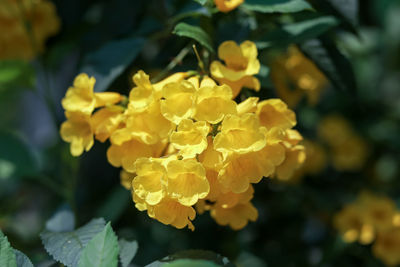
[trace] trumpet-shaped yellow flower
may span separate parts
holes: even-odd
[[[81,155],[85,151],[89,151],[94,144],[92,126],[91,128],[90,116],[83,113],[77,112],[71,112],[67,111],[65,114],[68,121],[63,122],[60,129],[60,135],[64,141],[70,143],[70,151],[73,156],[77,156]]]
[[[184,119],[191,118],[194,112],[194,108],[196,93],[195,95],[196,90],[195,86],[190,82],[186,81],[182,81],[178,83],[169,83],[164,86],[162,90],[161,111],[164,117],[176,124],[178,124]]]
[[[210,71],[213,77],[221,83],[230,86],[233,92],[233,97],[236,97],[239,93],[243,86],[258,91],[260,88],[260,84],[257,78],[253,77],[253,75],[258,74],[260,69],[260,64],[257,58],[258,52],[255,44],[250,41],[245,41],[238,46],[234,41],[226,41],[221,44],[218,49],[218,55],[225,63],[225,65],[218,61],[213,61],[210,66]]]
[[[216,135],[214,139],[214,147],[216,150],[225,154],[237,153],[242,154],[261,150],[265,146],[266,142],[265,134],[266,130],[264,127],[260,127],[259,121],[256,115],[249,113],[247,113],[239,116],[235,115],[227,115],[223,121],[221,127],[221,132]]]
[[[175,148],[180,150],[179,153],[181,155],[185,158],[191,158],[201,153],[206,149],[208,144],[207,140],[207,136],[210,130],[209,125],[204,121],[194,122],[188,119],[183,119],[177,127],[177,131],[173,132],[170,136],[170,141]]]
[[[168,194],[172,199],[176,199],[179,203],[185,206],[191,206],[195,204],[198,200],[206,197],[210,191],[210,187],[208,181],[206,177],[206,172],[204,168],[200,163],[193,159],[189,159],[185,160],[173,160],[169,162],[167,166],[168,178]]]
[[[256,112],[259,99],[258,97],[250,97],[245,100],[237,105],[237,112],[240,116],[241,115],[245,113],[252,113]]]
[[[183,205],[177,201],[169,198],[165,198],[162,202],[155,206],[149,208],[148,211],[149,216],[156,219],[162,223],[167,225],[171,225],[179,229],[186,227],[186,226],[193,231],[194,227],[191,221],[195,219],[196,213],[192,207]]]
[[[364,165],[367,159],[368,155],[368,149],[367,145],[363,139],[358,136],[354,135],[355,136],[351,136],[339,145],[332,148],[332,161],[333,165],[337,170],[342,171],[356,171],[361,169]]]
[[[228,225],[234,230],[239,230],[243,228],[247,225],[249,221],[256,221],[258,217],[258,212],[256,208],[249,202],[245,203],[241,203],[234,206],[230,208],[222,208],[221,206],[217,206],[213,207],[211,211],[211,215],[215,220],[219,224],[224,226]]]
[[[124,109],[119,106],[110,106],[101,109],[95,112],[91,118],[92,127],[95,135],[95,138],[101,142],[105,142],[110,136],[121,124],[124,117],[123,115]]]
[[[400,262],[400,229],[393,229],[389,231],[384,231],[379,233],[375,242],[372,247],[373,254],[379,259],[383,261],[387,266],[397,266]]]
[[[65,96],[62,100],[62,104],[63,108],[67,111],[74,112],[81,112],[87,114],[91,114],[95,108],[107,105],[111,105],[117,103],[121,100],[120,94],[110,92],[94,93],[94,86],[96,81],[94,77],[89,77],[86,73],[79,74],[74,80],[73,86],[68,89]]]
[[[223,120],[224,117],[229,114],[236,114],[236,103],[232,99],[232,91],[228,86],[224,85],[220,86],[214,85],[209,85],[202,82],[201,86],[197,92],[197,97],[194,118],[200,121],[206,121],[212,124],[216,124]]]
[[[129,98],[129,104],[131,112],[141,112],[145,110],[154,101],[154,97],[153,93],[154,89],[147,74],[140,70],[132,78],[136,86],[130,91]]]
[[[157,143],[153,145],[148,145],[136,139],[130,139],[129,141],[123,142],[119,145],[113,144],[108,148],[107,153],[107,158],[109,163],[115,167],[123,167],[126,171],[131,172],[135,172],[135,162],[138,158],[145,157],[159,157],[161,152],[165,146],[165,142]]]
[[[135,171],[137,175],[132,182],[132,189],[135,195],[142,199],[149,205],[155,205],[161,202],[161,201],[165,195],[166,191],[165,189],[167,184],[167,173],[166,169],[162,163],[162,159],[148,158],[140,158],[135,161]]]
[[[290,129],[296,125],[296,117],[294,112],[288,108],[286,104],[282,100],[278,99],[268,99],[270,100],[265,100],[258,103],[256,113],[260,120],[260,124],[268,129],[270,129],[274,127],[278,127],[284,129]]]
[[[220,152],[214,149],[213,140],[214,139],[210,136],[209,135],[207,139],[208,143],[207,148],[203,151],[204,152],[198,156],[199,160],[203,165],[206,169],[215,170],[215,171],[219,171],[222,166],[223,162],[223,154]]]
[[[244,2],[244,0],[214,0],[215,3],[219,11],[220,10],[222,12],[228,12],[236,8]]]

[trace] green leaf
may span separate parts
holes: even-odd
[[[26,141],[22,139],[19,135],[6,131],[0,131],[0,178],[5,179],[13,177],[18,177],[26,175],[31,175],[38,171],[39,167],[39,163],[32,150],[29,146]]]
[[[259,49],[268,48],[266,47],[276,46],[278,47],[295,43],[301,43],[310,39],[316,38],[322,34],[338,25],[339,23],[334,17],[330,16],[324,16],[303,21],[285,25],[281,28],[275,30],[269,33],[263,38],[259,41],[256,42]]]
[[[101,267],[116,267],[118,264],[118,257],[119,249],[117,237],[113,231],[111,227],[110,223],[108,223],[102,232],[98,233],[87,245],[82,252],[79,262],[79,267],[86,267],[90,266]]]
[[[198,42],[207,49],[211,52],[215,53],[214,52],[212,41],[208,34],[202,29],[199,27],[190,25],[186,23],[180,22],[182,23],[177,24],[174,29],[172,33],[181,36],[187,37],[193,39]]]
[[[34,86],[35,80],[35,71],[33,67],[30,63],[23,61],[19,61],[5,60],[0,62],[0,94],[4,93],[7,90],[18,88],[30,88]]]
[[[51,217],[46,223],[46,229],[51,232],[66,232],[71,231],[74,229],[75,225],[75,218],[73,213],[69,210],[61,210]]]
[[[120,259],[122,266],[122,267],[126,267],[129,265],[136,254],[138,249],[138,243],[135,241],[128,241],[124,239],[120,239],[119,241]]]
[[[204,6],[205,5],[206,5],[209,0],[193,0],[198,3],[199,3],[199,4]]]
[[[146,266],[149,267],[171,266],[175,266],[175,265],[165,265],[168,263],[176,263],[177,265],[176,266],[193,266],[192,264],[201,264],[199,265],[193,265],[196,266],[234,266],[228,259],[222,256],[211,251],[201,250],[186,250],[168,256],[160,260],[154,262]],[[182,265],[181,263],[186,263]]]
[[[33,267],[33,265],[29,258],[23,253],[18,250],[14,249],[14,251],[16,258],[16,263],[17,267]]]
[[[311,10],[312,8],[308,2],[304,0],[246,0],[242,6],[247,9],[253,11],[264,13],[272,13],[276,12],[283,13],[290,13],[297,12],[305,10]]]
[[[142,49],[144,45],[145,40],[141,38],[129,38],[126,39],[109,42],[94,52],[87,55],[83,61],[83,66],[80,71],[86,73],[90,76],[94,76],[96,79],[95,91],[105,91],[118,76],[122,74],[125,69],[132,63]]]
[[[43,231],[40,235],[43,244],[47,252],[56,260],[67,266],[77,266],[83,249],[84,249],[91,239],[103,230],[105,226],[105,221],[101,218],[99,219],[94,219],[87,224],[80,228],[74,231],[66,232],[52,232],[47,230]]]
[[[327,39],[314,39],[308,41],[304,43],[300,46],[301,50],[311,59],[326,76],[331,81],[335,88],[346,91],[349,91],[355,93],[357,89],[356,82],[352,66],[348,59],[338,50],[335,44],[331,41]]]
[[[15,267],[17,266],[16,261],[16,257],[14,251],[11,247],[9,242],[8,241],[7,237],[3,234],[1,230],[0,231],[0,266],[3,267]]]
[[[104,203],[101,204],[96,214],[96,216],[105,218],[108,221],[114,221],[118,219],[126,208],[131,202],[131,195],[129,191],[122,187],[123,186],[118,185],[114,189],[105,199]]]
[[[222,265],[218,265],[211,261],[203,260],[184,259],[180,259],[172,262],[162,264],[161,266],[166,267],[185,267],[189,266],[194,267],[218,267]]]

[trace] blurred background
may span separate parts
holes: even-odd
[[[179,250],[192,249],[212,250],[243,266],[385,266],[372,254],[371,245],[344,242],[333,221],[333,216],[365,190],[389,197],[400,205],[399,163],[400,159],[400,15],[400,0],[365,0],[359,2],[358,21],[353,25],[342,24],[334,33],[334,40],[340,52],[348,58],[354,72],[356,85],[348,90],[342,90],[326,78],[311,61],[313,56],[306,46],[263,47],[260,36],[267,33],[269,24],[256,23],[266,21],[272,25],[277,21],[291,21],[283,15],[248,14],[244,8],[228,14],[217,13],[211,17],[198,1],[158,0],[139,1],[123,0],[108,1],[87,0],[53,1],[53,5],[29,13],[32,24],[43,30],[35,37],[40,40],[32,50],[17,45],[27,42],[12,33],[13,24],[6,18],[12,11],[5,0],[0,1],[0,227],[14,247],[24,252],[36,263],[49,267],[49,257],[42,246],[39,235],[48,219],[58,210],[67,209],[74,211],[79,226],[96,217],[103,217],[110,221],[118,235],[138,240],[139,250],[133,262],[140,267]],[[177,21],[186,21],[199,24],[213,37],[215,46],[226,40],[255,40],[260,47],[259,56],[263,68],[259,76],[263,86],[259,93],[245,89],[239,98],[253,95],[265,98],[280,97],[297,113],[297,128],[304,135],[308,158],[305,164],[289,179],[264,179],[256,188],[254,203],[259,212],[259,219],[242,230],[236,231],[216,224],[208,214],[199,215],[194,222],[196,231],[178,230],[155,221],[135,208],[129,192],[120,185],[119,170],[111,166],[106,159],[107,144],[97,142],[90,151],[77,158],[71,157],[68,144],[63,142],[59,135],[59,126],[65,119],[60,101],[76,75],[84,71],[94,74],[98,82],[94,90],[112,90],[127,95],[132,87],[132,74],[141,68],[153,77],[170,72],[165,69],[190,41],[170,34]],[[173,71],[198,68],[195,54],[191,50],[186,57],[174,67]],[[283,85],[282,79],[289,79],[294,86]],[[312,79],[300,80],[307,73]],[[293,67],[288,68],[287,60],[292,60]],[[293,20],[299,20],[302,14]]]

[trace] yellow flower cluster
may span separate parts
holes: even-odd
[[[391,266],[400,264],[400,214],[396,207],[394,201],[389,198],[375,195],[367,192],[362,192],[354,202],[346,205],[343,209],[336,214],[334,218],[334,224],[342,236],[343,240],[348,243],[357,241],[364,245],[372,244],[372,250],[375,256],[383,261],[386,265]]]
[[[308,59],[303,54],[299,49],[294,46],[290,46],[287,53],[279,55],[275,58],[271,65],[271,78],[277,90],[278,96],[287,103],[289,107],[293,108],[305,97],[306,97],[310,105],[315,105],[318,101],[323,88],[327,85],[327,80],[323,73]]]
[[[57,33],[60,27],[60,22],[56,12],[55,7],[51,1],[45,0],[22,0],[18,1],[12,0],[2,0],[0,7],[0,59],[19,59],[28,60],[33,58],[36,54],[44,49],[44,45],[47,38]]]
[[[139,70],[133,77],[135,87],[130,91],[129,98],[125,98],[116,93],[93,93],[95,80],[84,74],[79,75],[61,103],[66,111],[67,121],[62,124],[60,133],[64,140],[71,143],[71,153],[76,156],[93,146],[93,137],[102,142],[109,139],[111,145],[107,152],[108,161],[115,167],[122,167],[121,183],[131,191],[136,207],[141,211],[147,211],[148,216],[168,225],[178,228],[187,227],[194,230],[192,222],[196,215],[195,206],[199,213],[210,211],[213,218],[221,225],[228,225],[234,229],[241,229],[250,221],[255,221],[258,215],[257,211],[251,203],[254,191],[252,185],[261,181],[262,177],[287,176],[300,166],[305,156],[298,157],[305,148],[297,143],[303,138],[297,131],[292,129],[296,124],[295,114],[279,99],[260,100],[254,96],[238,104],[233,100],[234,93],[229,85],[231,74],[238,78],[235,82],[242,84],[241,79],[251,79],[253,71],[233,69],[230,61],[225,60],[227,66],[217,63],[222,76],[219,84],[208,76],[191,76],[187,73],[176,73],[156,84],[151,83],[148,75]],[[242,47],[243,55],[253,58],[256,53],[254,44],[246,41]],[[228,54],[223,43],[219,56]],[[246,60],[247,64],[258,64],[250,61]]]
[[[215,4],[219,11],[226,13],[236,8],[244,2],[244,0],[214,0]]]
[[[321,139],[327,143],[330,148],[331,160],[334,168],[340,171],[353,171],[360,170],[364,165],[368,157],[368,145],[360,136],[355,133],[351,126],[343,117],[336,115],[331,115],[324,118],[320,123],[318,127],[318,134]]]

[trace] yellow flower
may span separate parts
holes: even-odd
[[[222,168],[219,172],[218,181],[222,184],[225,189],[222,190],[232,191],[235,193],[241,193],[247,190],[250,183],[257,183],[264,177],[270,176],[274,173],[276,166],[281,165],[285,157],[285,147],[281,144],[282,140],[282,133],[278,128],[274,128],[265,134],[267,142],[265,146],[261,150],[254,152],[243,154],[234,153],[227,157]]]
[[[372,195],[371,193],[365,192],[360,194],[358,202],[363,206],[365,215],[365,222],[373,226],[379,231],[383,231],[391,228],[395,225],[393,223],[393,219],[396,214],[396,206],[393,200],[389,198]]]
[[[141,70],[140,69],[132,78],[136,86],[130,91],[129,98],[129,103],[130,109],[134,112],[142,112],[154,101],[154,97],[153,92],[154,90],[148,75]]]
[[[167,173],[165,168],[162,163],[162,159],[148,158],[140,158],[135,161],[135,171],[137,175],[132,182],[132,189],[135,195],[142,199],[149,205],[155,205],[161,202],[166,192],[165,188],[167,184]]]
[[[60,27],[60,21],[56,13],[55,6],[51,1],[43,0],[34,1],[26,0],[17,1],[9,0],[3,0],[0,9],[0,32],[5,33],[0,36],[0,59],[17,59],[30,60],[38,53],[43,51],[47,38],[57,33]],[[29,24],[29,30],[27,27]]]
[[[278,96],[284,100],[290,107],[294,107],[306,96],[310,105],[314,105],[318,102],[322,89],[327,85],[327,80],[320,70],[294,46],[291,46],[286,54],[278,56],[271,64],[271,78],[277,90]]]
[[[190,158],[194,157],[198,154],[202,153],[207,147],[207,136],[210,130],[209,125],[204,121],[194,122],[188,119],[183,119],[177,127],[177,131],[173,132],[170,136],[170,141],[175,148],[180,150],[179,154],[186,158]]]
[[[287,181],[292,178],[296,170],[298,170],[303,164],[306,159],[306,154],[305,149],[303,145],[297,145],[302,140],[302,136],[295,130],[290,129],[285,131],[286,137],[284,141],[282,142],[286,149],[284,162],[276,168],[276,175],[279,180]]]
[[[282,100],[278,99],[268,99],[270,100],[265,100],[258,103],[256,113],[260,120],[260,124],[268,129],[270,129],[274,127],[278,127],[284,129],[290,129],[296,125],[296,116],[294,112],[288,108],[286,104]]]
[[[207,140],[208,142],[207,148],[198,156],[199,160],[203,165],[206,169],[214,170],[219,171],[222,165],[223,161],[223,157],[222,153],[217,151],[214,149],[213,140],[212,136],[208,136]]]
[[[306,155],[306,159],[301,169],[302,172],[306,174],[310,174],[315,175],[321,172],[326,167],[327,163],[327,156],[326,152],[323,147],[319,144],[310,140],[304,140],[303,144],[305,148]]]
[[[237,105],[237,112],[240,116],[241,115],[245,113],[252,113],[256,112],[259,99],[258,97],[250,97],[248,98]]]
[[[60,129],[60,135],[64,141],[70,143],[70,151],[73,156],[78,156],[82,154],[84,150],[88,152],[94,143],[92,127],[91,126],[90,119],[89,115],[84,114],[79,112],[68,112],[68,110],[65,114],[68,121],[63,122]]]
[[[234,115],[227,115],[223,121],[221,127],[221,131],[214,137],[214,148],[218,151],[225,154],[237,153],[242,154],[261,150],[265,146],[266,142],[265,134],[266,130],[264,127],[260,127],[259,121],[255,114],[246,113],[240,116]]]
[[[168,194],[170,198],[175,199],[181,204],[185,206],[191,206],[195,204],[200,199],[204,198],[208,195],[210,188],[208,181],[206,177],[206,172],[202,164],[193,159],[188,159],[186,160],[173,160],[169,162],[167,166],[168,180]]]
[[[196,213],[192,207],[183,205],[173,199],[165,198],[157,205],[149,208],[148,211],[149,216],[156,219],[162,223],[167,225],[171,225],[179,229],[181,229],[187,226],[193,231],[194,227],[191,221],[195,219]]]
[[[236,114],[236,103],[232,99],[232,91],[227,85],[217,86],[214,81],[206,77],[202,82],[198,91],[197,92],[197,97],[194,118],[200,121],[206,121],[212,124],[216,124],[223,120],[224,116],[231,114]]]
[[[239,230],[243,228],[247,225],[249,221],[256,221],[258,217],[258,210],[249,202],[241,203],[234,206],[230,208],[222,208],[221,206],[217,206],[213,207],[211,211],[211,215],[215,220],[219,224],[224,226],[228,225],[234,230]]]
[[[260,83],[257,78],[253,77],[253,75],[258,74],[260,69],[260,64],[257,58],[258,52],[255,44],[250,41],[245,41],[238,46],[234,41],[225,41],[218,47],[218,55],[220,59],[224,60],[225,65],[218,61],[213,61],[210,66],[210,71],[213,77],[219,82],[230,86],[233,92],[233,97],[236,97],[239,93],[243,86],[258,91],[260,88]]]
[[[373,253],[377,258],[381,260],[388,266],[397,266],[400,262],[400,229],[393,229],[378,233],[376,242],[373,244],[372,249]]]
[[[236,8],[244,2],[244,0],[214,0],[215,3],[218,9],[222,12],[228,12]]]
[[[107,153],[107,158],[110,164],[116,167],[123,167],[126,171],[131,172],[135,172],[135,166],[134,164],[137,159],[141,157],[159,157],[161,152],[165,146],[165,142],[157,143],[153,145],[148,145],[138,140],[134,139],[130,139],[129,141],[125,141],[118,145],[117,144],[113,144],[108,148]]]
[[[335,215],[334,220],[334,224],[342,236],[344,241],[350,243],[354,242],[358,240],[363,244],[370,244],[374,240],[375,236],[375,232],[372,226],[365,223],[364,218],[363,208],[359,204],[355,203],[346,205],[340,212]]]
[[[242,193],[234,193],[230,191],[231,192],[221,193],[219,194],[216,200],[215,205],[224,208],[224,209],[231,208],[241,203],[243,204],[248,202],[253,198],[254,194],[254,190],[253,186],[250,185],[246,191]]]
[[[178,125],[183,119],[190,118],[194,112],[194,106],[196,94],[195,95],[196,89],[192,83],[187,81],[182,81],[178,83],[169,83],[164,86],[162,90],[161,111],[164,117]]]
[[[118,145],[133,138],[140,139],[143,143],[151,145],[159,142],[163,140],[168,138],[169,135],[175,127],[173,123],[167,120],[161,113],[159,99],[151,103],[147,108],[140,112],[135,112],[130,108],[127,109],[126,114],[126,120],[125,118],[126,127],[115,131],[111,136],[111,142]]]
[[[121,100],[120,94],[116,93],[106,92],[98,93],[94,93],[93,89],[96,81],[94,77],[89,78],[87,74],[83,73],[80,74],[74,79],[73,86],[68,89],[65,96],[62,100],[62,104],[63,108],[67,111],[74,112],[81,112],[87,114],[91,114],[95,108],[107,105],[115,104]]]
[[[119,127],[122,122],[124,116],[123,115],[124,109],[119,106],[110,106],[101,109],[95,112],[91,118],[91,120],[93,131],[97,140],[101,142],[105,142],[115,130]]]

